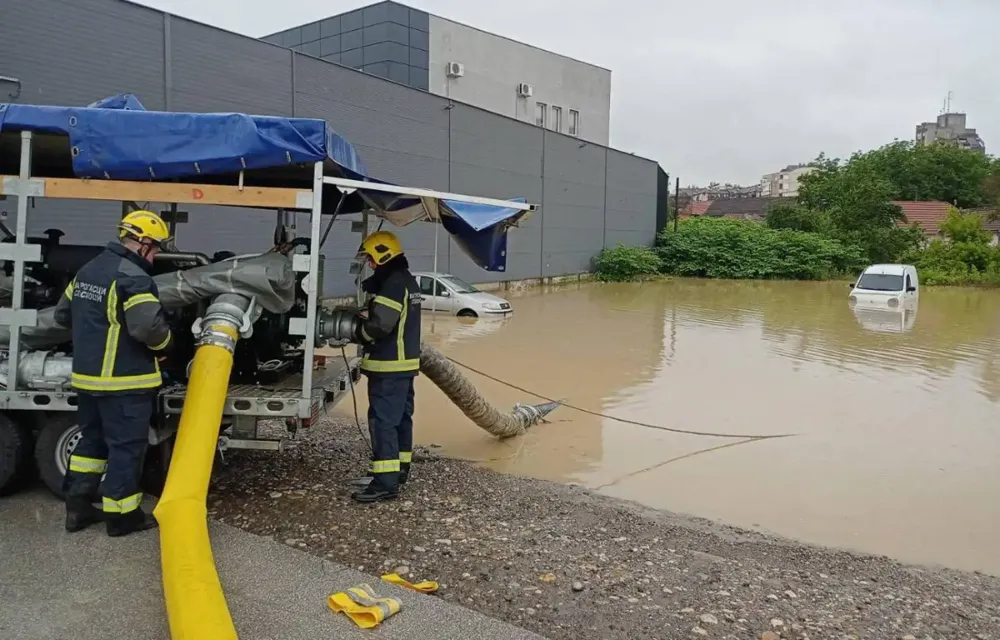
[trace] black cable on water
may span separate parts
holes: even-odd
[[[590,415],[640,427],[671,432],[680,434],[735,439],[759,440],[791,437],[799,434],[740,434],[707,432],[672,428],[660,425],[655,425],[617,417],[579,407],[547,397],[538,393],[516,385],[486,373],[454,359],[449,357],[448,359],[455,364],[472,372],[511,388],[549,402],[553,402],[565,407]]]

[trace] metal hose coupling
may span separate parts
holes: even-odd
[[[327,312],[321,312],[317,319],[317,336],[321,339],[339,341],[350,341],[357,332],[358,318],[356,309],[351,307],[339,307]]]
[[[196,347],[209,344],[221,347],[232,353],[239,338],[250,338],[253,332],[253,323],[260,317],[262,310],[256,303],[256,298],[234,293],[218,295],[209,306],[204,316],[196,320],[192,326],[192,331],[196,338]]]

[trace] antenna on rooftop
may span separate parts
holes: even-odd
[[[953,95],[952,91],[948,91],[945,103],[946,107],[946,113],[950,113],[951,111],[951,105],[952,95]]]

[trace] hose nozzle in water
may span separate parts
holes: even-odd
[[[537,405],[518,404],[509,412],[502,412],[493,407],[448,358],[434,347],[421,343],[420,370],[471,420],[482,429],[501,439],[519,435],[540,422],[560,405],[556,401]],[[317,334],[321,339],[353,340],[357,333],[358,316],[356,310],[351,308],[339,308],[323,314],[317,319]]]
[[[519,435],[540,422],[560,405],[557,401],[536,405],[516,404],[512,411],[505,413],[498,410],[489,403],[475,387],[444,354],[429,345],[421,344],[420,370],[471,420],[478,426],[498,438],[504,439]]]

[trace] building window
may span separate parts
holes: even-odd
[[[580,115],[578,111],[574,110],[570,110],[569,113],[568,134],[572,136],[579,136],[579,123]]]
[[[553,131],[560,132],[562,131],[562,108],[558,106],[552,106],[552,125],[551,127]]]
[[[536,103],[536,125],[541,127],[545,127],[547,122],[547,105],[539,102],[540,103]]]

